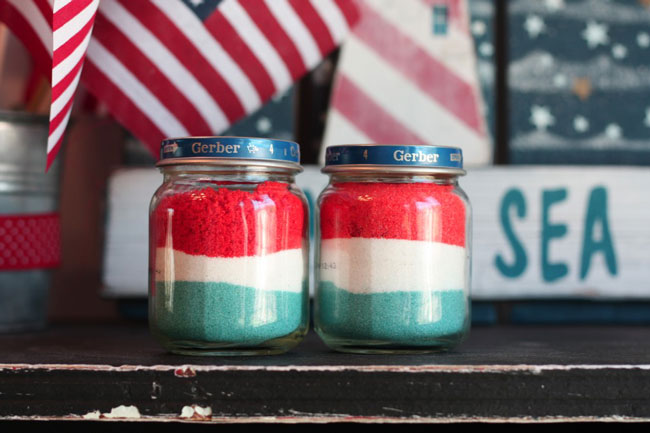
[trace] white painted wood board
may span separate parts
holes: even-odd
[[[472,170],[460,183],[469,196],[473,207],[473,251],[472,294],[475,299],[571,298],[650,298],[650,169],[641,167],[531,166],[511,166]],[[499,256],[507,266],[516,263],[512,240],[508,239],[501,213],[504,200],[509,193],[511,198],[520,194],[525,204],[525,216],[519,218],[515,204],[507,205],[507,220],[526,255],[526,267],[516,275],[506,276],[496,264]],[[547,265],[542,260],[544,213],[548,226],[565,225],[567,234],[547,239]],[[585,232],[599,247],[586,256],[590,261],[585,275],[580,277],[585,245]],[[549,263],[566,265],[567,274],[551,278],[543,272]],[[616,266],[607,265],[604,220],[608,227]],[[591,199],[592,214],[597,215],[590,229],[585,230],[588,208]],[[543,202],[545,196],[559,200],[544,207]]]
[[[510,166],[472,169],[467,176],[460,179],[460,184],[470,198],[473,211],[473,226],[472,297],[481,300],[534,299],[650,299],[650,168],[640,167],[535,166]],[[105,296],[147,296],[147,215],[150,198],[163,179],[156,169],[129,169],[116,172],[110,185],[104,272]],[[604,232],[603,221],[607,222],[611,247],[615,260],[615,272],[607,265],[605,248],[596,248],[586,256],[588,263],[585,277],[581,278],[586,220],[590,198],[599,202],[591,205],[597,210],[592,229],[586,232],[597,246],[602,244]],[[525,216],[517,215],[516,200],[505,207],[508,222],[526,257],[526,265],[515,275],[505,275],[496,263],[499,256],[506,268],[516,268],[513,242],[507,238],[501,211],[507,195],[521,199],[525,205]],[[566,235],[547,238],[547,266],[557,264],[566,266],[566,274],[550,279],[543,272],[542,256],[544,212],[547,216],[547,230],[565,224]],[[317,167],[306,167],[306,171],[298,177],[298,185],[314,199],[328,182],[327,176],[320,174]],[[544,195],[557,200],[543,205]]]

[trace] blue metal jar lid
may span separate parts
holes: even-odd
[[[422,145],[384,145],[374,144],[372,145],[338,145],[328,147],[326,151],[326,164],[322,172],[331,172],[346,171],[352,169],[360,170],[377,169],[385,171],[406,171],[411,170],[464,175],[462,152],[460,148],[440,146]]]
[[[173,138],[162,140],[158,166],[182,164],[206,164],[245,165],[249,164],[300,169],[300,149],[297,143],[285,140],[244,137],[193,137]]]

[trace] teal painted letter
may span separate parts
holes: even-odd
[[[585,227],[583,240],[580,273],[580,277],[583,281],[588,274],[593,254],[601,250],[604,255],[606,264],[610,274],[617,275],[617,262],[612,238],[608,223],[607,208],[607,190],[603,187],[595,187],[590,194],[585,221]],[[594,239],[594,228],[597,222],[600,222],[602,234],[599,240]]]
[[[500,212],[501,223],[507,239],[512,247],[514,258],[513,264],[507,264],[499,254],[495,259],[495,264],[497,268],[505,277],[512,278],[518,277],[525,271],[527,264],[527,258],[526,253],[521,243],[514,233],[509,216],[509,210],[511,206],[515,206],[518,218],[524,218],[526,214],[526,204],[525,199],[522,193],[519,189],[513,188],[506,193],[502,201]]]
[[[565,276],[568,272],[568,266],[563,262],[551,263],[549,259],[549,247],[550,241],[554,238],[561,238],[567,234],[567,228],[566,224],[551,224],[549,221],[549,208],[554,204],[565,200],[567,196],[567,190],[563,188],[561,189],[543,191],[542,202],[542,228],[541,251],[541,266],[543,279],[548,282],[552,282]]]

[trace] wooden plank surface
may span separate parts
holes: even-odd
[[[0,337],[0,419],[73,419],[186,420],[221,422],[263,421],[292,422],[356,421],[361,422],[394,421],[507,420],[526,421],[650,419],[650,329],[643,327],[495,327],[474,329],[469,340],[451,353],[427,355],[372,356],[340,354],[329,351],[313,333],[296,349],[282,356],[242,358],[202,358],[175,356],[163,352],[142,326],[100,326],[55,327],[42,333]]]

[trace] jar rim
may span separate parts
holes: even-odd
[[[230,158],[182,158],[162,160],[157,163],[156,167],[162,170],[173,167],[186,166],[192,170],[201,169],[198,167],[204,167],[204,171],[210,168],[239,168],[243,170],[252,169],[262,171],[271,170],[284,172],[290,174],[296,174],[303,171],[303,167],[299,164],[277,161],[261,160]]]
[[[330,166],[326,166],[321,169],[321,172],[327,174],[370,174],[374,173],[379,174],[402,174],[406,175],[410,174],[417,175],[438,175],[446,177],[450,177],[465,176],[466,170],[462,169],[458,169],[435,167],[399,166],[381,165],[367,165],[352,165]]]

